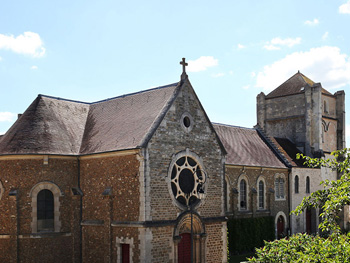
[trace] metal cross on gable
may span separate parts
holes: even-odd
[[[182,61],[179,63],[182,65],[183,71],[181,77],[182,80],[186,78],[187,76],[186,72],[186,68],[184,67],[188,66],[188,63],[186,63],[185,58],[182,58]]]
[[[185,62],[185,58],[182,58],[182,61],[179,63],[181,64],[183,69],[183,73],[186,73],[186,71],[185,67],[188,66],[188,63]]]

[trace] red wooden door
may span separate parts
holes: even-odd
[[[181,238],[181,240],[178,245],[178,263],[190,263],[191,261],[191,234],[187,233],[182,233],[184,234],[180,234]]]
[[[121,262],[124,263],[129,263],[130,261],[130,245],[128,244],[122,244],[121,247],[122,252],[121,255]]]
[[[279,216],[277,223],[277,238],[280,238],[284,236],[284,220],[282,216]]]

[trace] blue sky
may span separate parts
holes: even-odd
[[[14,122],[18,113],[22,113],[39,94],[43,94],[76,100],[90,102],[177,82],[181,73],[180,59],[185,56],[189,64],[187,71],[191,82],[211,121],[249,127],[256,125],[256,95],[262,91],[267,94],[299,70],[331,92],[342,89],[349,95],[350,79],[350,0],[271,1],[244,0],[238,1],[181,1],[33,1],[2,1],[0,12],[0,134],[4,133]],[[349,109],[350,97],[346,97],[346,108]],[[350,120],[348,113],[347,122],[349,128]]]

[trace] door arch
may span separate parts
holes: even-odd
[[[284,234],[285,223],[284,219],[282,215],[280,215],[277,220],[277,238],[279,239],[283,237],[284,237],[285,233]]]
[[[174,234],[173,238],[174,242],[174,254],[175,262],[180,263],[184,263],[191,262],[191,213],[187,211],[179,216],[174,230]],[[206,238],[205,227],[199,215],[195,211],[192,214],[192,222],[193,244],[193,262],[197,263],[201,262],[205,262],[205,242]]]

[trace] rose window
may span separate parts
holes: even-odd
[[[192,157],[185,156],[178,159],[174,164],[172,168],[171,175],[171,186],[172,192],[176,200],[182,205],[187,206],[198,203],[200,199],[200,194],[204,193],[205,174],[203,172],[200,166]]]

